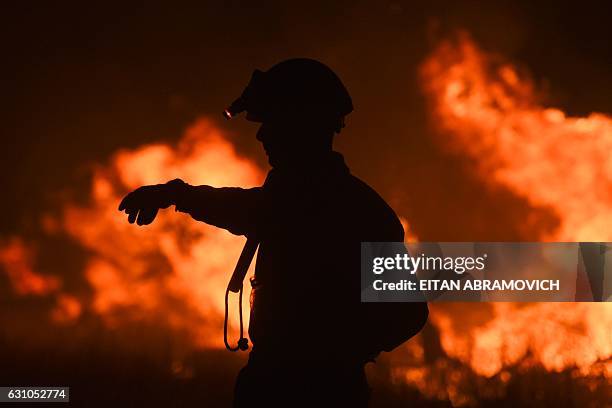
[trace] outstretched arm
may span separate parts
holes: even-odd
[[[167,208],[171,205],[175,205],[177,211],[188,213],[195,219],[227,230],[238,235],[247,235],[254,229],[261,198],[261,188],[246,189],[229,187],[217,188],[205,185],[199,186],[192,186],[178,179],[163,184],[145,186],[141,187],[126,195],[118,209],[127,213],[129,222],[144,225],[150,224],[155,218],[159,209]]]

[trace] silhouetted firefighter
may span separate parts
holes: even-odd
[[[141,187],[125,196],[119,208],[127,213],[129,222],[145,226],[153,221],[159,209],[174,205],[177,211],[189,213],[194,219],[246,236],[248,240],[230,285],[231,290],[240,291],[244,272],[259,244],[253,288],[254,298],[250,316],[249,334],[253,344],[248,363],[237,376],[234,406],[277,406],[270,404],[366,407],[370,396],[363,366],[383,351],[390,351],[417,333],[425,323],[428,314],[427,303],[360,303],[360,242],[404,241],[403,228],[395,213],[373,189],[351,174],[341,154],[332,150],[333,137],[344,127],[344,117],[353,110],[352,101],[346,89],[334,72],[320,62],[308,59],[292,59],[280,63],[265,72],[255,70],[245,91],[224,113],[227,119],[246,111],[246,119],[262,123],[256,135],[267,154],[272,169],[261,187],[247,189],[230,187],[192,186],[177,179],[164,184]],[[247,349],[247,340],[241,337],[238,348]]]

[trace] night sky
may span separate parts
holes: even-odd
[[[40,209],[52,206],[68,194],[79,195],[88,181],[90,164],[105,161],[114,150],[159,140],[176,141],[185,127],[200,115],[213,115],[236,142],[239,149],[265,165],[265,159],[254,137],[256,125],[240,120],[225,124],[219,112],[240,93],[254,68],[265,69],[283,59],[300,55],[320,59],[338,72],[354,98],[355,110],[347,119],[347,126],[335,145],[345,156],[354,173],[373,185],[403,215],[407,216],[421,237],[433,239],[518,239],[520,235],[483,228],[466,237],[459,224],[455,231],[448,231],[446,223],[435,223],[435,213],[466,211],[465,223],[495,215],[500,209],[519,217],[525,204],[501,193],[483,202],[473,195],[481,187],[464,174],[459,160],[442,154],[430,140],[426,114],[416,75],[417,67],[437,41],[465,28],[484,49],[504,55],[528,70],[548,95],[544,103],[560,107],[570,114],[612,111],[612,89],[609,11],[603,7],[606,2],[577,2],[571,6],[561,2],[504,1],[494,2],[310,1],[304,2],[269,1],[247,2],[198,2],[196,6],[157,6],[146,2],[117,6],[49,2],[4,5],[0,24],[2,47],[2,169],[3,204],[0,213],[0,235],[29,234],[36,231]]]

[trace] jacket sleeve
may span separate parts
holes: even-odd
[[[366,359],[372,359],[383,351],[389,352],[419,333],[427,321],[429,312],[425,297],[420,291],[402,294],[402,292],[378,292],[378,302],[370,302],[362,303],[363,320],[365,329],[362,334]],[[380,216],[374,224],[368,238],[373,244],[369,245],[376,250],[373,256],[386,257],[394,257],[407,251],[404,243],[404,232],[402,224],[392,209],[385,204],[379,212]],[[403,279],[417,279],[414,275],[406,274],[405,271],[390,270],[385,272],[386,279],[390,282],[397,282]],[[368,287],[375,278],[368,272],[365,281]]]
[[[205,185],[197,186],[186,185],[178,195],[175,200],[176,211],[188,213],[196,220],[227,230],[236,235],[248,235],[255,230],[256,221],[259,211],[262,193],[261,187],[247,189],[232,187],[217,188]]]

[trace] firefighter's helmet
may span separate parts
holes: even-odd
[[[282,119],[297,120],[341,120],[353,110],[352,100],[346,88],[337,75],[328,67],[319,61],[303,58],[295,58],[278,63],[266,71],[255,70],[249,83],[239,98],[234,101],[224,112],[224,116],[229,119],[245,111],[248,120],[259,122]]]

